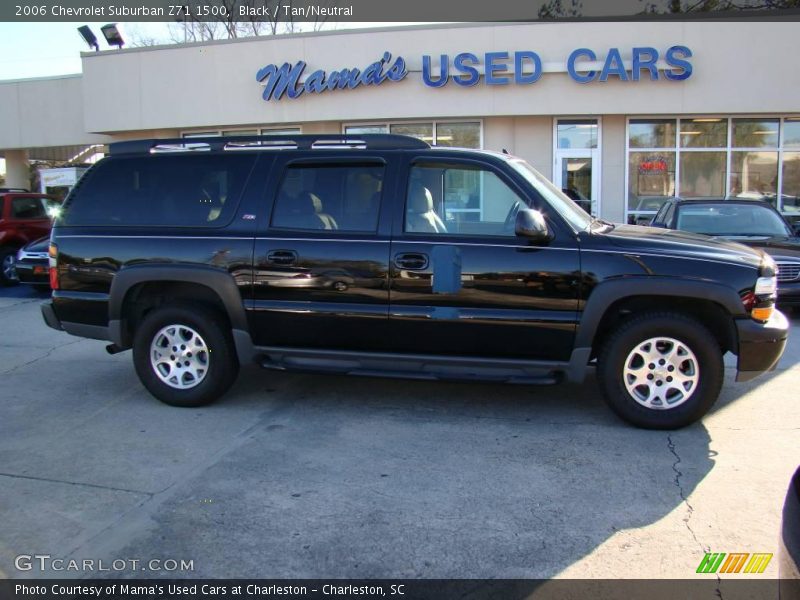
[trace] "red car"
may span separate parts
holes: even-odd
[[[52,224],[53,210],[59,206],[57,198],[42,194],[32,193],[22,190],[11,190],[7,188],[0,188],[0,285],[15,285],[18,281],[15,268],[16,257],[18,250],[33,241],[49,235]]]

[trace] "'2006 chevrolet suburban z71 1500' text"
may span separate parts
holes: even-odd
[[[775,308],[775,263],[761,251],[696,235],[610,223],[590,217],[524,161],[507,154],[430,146],[416,139],[389,135],[301,135],[130,141],[110,145],[110,155],[89,170],[69,196],[53,230],[50,248],[52,299],[42,306],[46,324],[74,335],[111,341],[109,353],[132,348],[135,368],[145,387],[164,403],[194,407],[217,399],[232,385],[241,363],[255,361],[269,368],[452,379],[476,378],[530,384],[582,379],[592,364],[608,404],[619,416],[643,428],[677,428],[701,418],[715,402],[724,378],[722,355],[729,350],[738,356],[738,380],[747,380],[774,368],[785,347],[789,323]]]

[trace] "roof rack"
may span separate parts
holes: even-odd
[[[341,134],[291,135],[244,135],[134,140],[117,142],[109,144],[109,155],[141,154],[168,152],[243,150],[298,149],[302,150],[351,148],[377,150],[416,149],[430,149],[429,144],[414,137],[390,134],[365,134],[355,135]]]
[[[0,193],[10,193],[14,192],[21,193],[29,193],[29,190],[24,188],[4,187],[0,187]]]

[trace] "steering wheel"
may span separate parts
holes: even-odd
[[[521,203],[517,200],[512,206],[509,211],[505,219],[503,227],[503,233],[514,233],[516,224],[517,215],[521,207]]]

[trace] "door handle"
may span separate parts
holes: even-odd
[[[296,251],[290,250],[275,250],[267,254],[267,260],[273,264],[286,265],[290,265],[297,261],[298,256]]]
[[[427,254],[417,253],[403,253],[397,255],[394,260],[395,265],[400,269],[411,270],[421,270],[426,269],[429,263]]]

